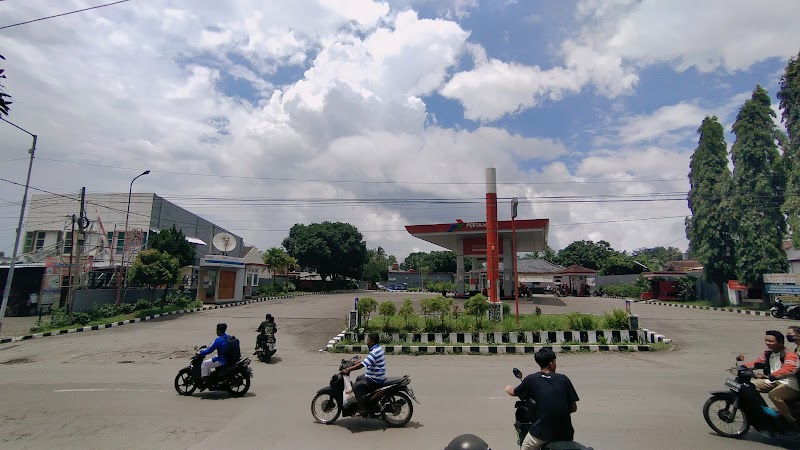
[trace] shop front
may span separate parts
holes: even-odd
[[[246,269],[244,258],[231,257],[220,255],[207,255],[202,258],[200,266],[197,298],[205,303],[231,302],[242,300],[245,285]]]

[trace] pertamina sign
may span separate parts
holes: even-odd
[[[781,273],[779,274],[764,274],[764,284],[800,284],[800,274],[788,273]]]

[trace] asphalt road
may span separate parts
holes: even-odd
[[[317,351],[344,326],[354,293],[303,297],[203,312],[99,331],[0,345],[0,448],[112,448],[421,449],[441,449],[456,435],[469,432],[481,436],[496,450],[516,448],[513,427],[514,399],[502,392],[505,384],[516,384],[510,368],[534,371],[533,357],[516,355],[468,356],[388,356],[389,376],[410,375],[418,400],[411,423],[403,429],[388,429],[378,420],[342,419],[330,426],[314,423],[309,404],[316,390],[325,386],[344,355]],[[674,352],[639,353],[559,354],[558,370],[571,378],[581,399],[573,419],[577,440],[596,449],[723,449],[800,448],[795,441],[770,439],[752,431],[741,441],[716,436],[702,419],[702,406],[711,390],[721,389],[737,353],[754,356],[762,350],[764,329],[785,329],[789,321],[720,312],[634,304],[641,325],[674,339]],[[249,394],[236,400],[223,393],[196,393],[191,397],[178,396],[171,385],[178,370],[187,364],[194,346],[211,342],[215,323],[223,321],[242,342],[243,353],[253,347],[256,327],[266,312],[274,314],[278,325],[278,352],[271,364],[253,363],[255,377]],[[625,305],[622,300],[594,298],[520,300],[520,312],[530,312],[539,304],[545,313],[577,311],[598,312]],[[360,293],[382,300],[420,299],[420,295],[393,293]]]

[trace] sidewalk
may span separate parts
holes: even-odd
[[[39,316],[25,316],[23,317],[4,317],[2,324],[2,330],[0,330],[0,337],[15,337],[30,334],[30,329],[38,324]],[[44,315],[42,318],[42,323],[49,323],[49,315]]]

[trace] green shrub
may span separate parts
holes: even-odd
[[[413,300],[410,298],[406,298],[398,311],[398,315],[404,319],[405,323],[405,331],[408,331],[410,329],[410,325],[409,321],[415,314],[413,304]]]
[[[572,313],[568,313],[566,316],[571,330],[576,330],[583,331],[596,329],[596,323],[594,315],[582,313],[574,312]]]
[[[611,312],[604,312],[603,320],[607,329],[618,329],[623,330],[628,329],[629,325],[628,319],[628,315],[626,311],[618,308],[614,308]]]
[[[389,323],[391,319],[396,313],[396,307],[393,301],[386,301],[381,303],[379,307],[379,312],[384,318],[384,329],[389,329]]]
[[[511,314],[511,309],[510,304],[503,302],[502,305],[502,311],[503,317],[505,317]]]
[[[130,303],[122,303],[118,306],[119,314],[128,314],[133,313],[135,309],[135,305]]]
[[[69,315],[70,319],[72,325],[76,325],[85,326],[91,322],[92,320],[88,313],[81,312],[77,312]]]
[[[636,298],[640,298],[641,294],[649,290],[650,288],[649,283],[645,278],[640,276],[636,281],[628,283],[617,283],[608,285],[603,287],[604,291],[608,296],[617,297]]]
[[[285,292],[294,292],[296,291],[296,287],[294,283],[290,282],[287,282],[285,285]]]
[[[149,301],[142,299],[140,299],[135,303],[134,308],[135,311],[145,310],[150,309],[153,307],[153,303]]]
[[[476,318],[476,325],[479,329],[481,325],[481,320],[482,316],[486,314],[489,309],[489,305],[488,300],[484,295],[480,294],[476,294],[465,301],[464,306],[467,314],[471,315]]]
[[[378,305],[375,299],[370,297],[366,297],[358,299],[358,311],[362,318],[365,323],[369,321],[371,314],[377,310]]]

